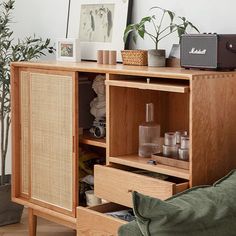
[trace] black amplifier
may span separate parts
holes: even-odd
[[[204,69],[227,70],[232,70],[236,68],[236,34],[192,34],[188,35],[183,35],[181,39],[181,57],[180,55],[181,62],[181,66],[185,68],[197,68]]]

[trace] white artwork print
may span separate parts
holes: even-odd
[[[120,51],[124,49],[123,34],[125,29],[127,25],[127,20],[130,19],[132,7],[132,1],[128,0],[72,0],[70,19],[69,37],[78,38],[80,42],[81,56],[82,60],[97,60],[97,50],[117,50],[117,60],[122,61],[121,55]]]
[[[83,42],[99,42],[108,43],[112,42],[114,20],[115,4],[82,4],[81,7],[80,20],[80,24],[79,37],[82,43]]]

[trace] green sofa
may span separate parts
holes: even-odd
[[[118,232],[119,236],[200,236],[236,236],[236,169],[226,176],[211,186],[203,186],[195,187],[174,196],[164,201],[146,196],[143,195],[136,192],[133,193],[133,205],[136,220],[120,227]]]

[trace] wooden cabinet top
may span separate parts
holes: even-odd
[[[101,65],[94,62],[82,62],[78,63],[64,62],[52,61],[48,62],[44,61],[38,62],[15,62],[11,64],[13,67],[34,68],[52,70],[75,71],[83,72],[100,73],[105,73],[125,75],[151,77],[168,78],[186,80],[191,80],[197,78],[202,78],[206,77],[210,78],[221,77],[231,77],[236,76],[236,71],[222,72],[213,71],[195,70],[187,70],[182,68],[178,68],[166,67],[162,68],[142,66],[129,66],[120,64],[114,65]]]

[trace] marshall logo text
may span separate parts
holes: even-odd
[[[192,48],[190,52],[189,50],[189,54],[201,55],[205,55],[207,51],[206,49],[200,50],[202,49],[198,49]]]

